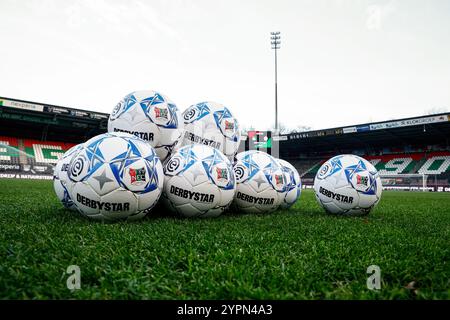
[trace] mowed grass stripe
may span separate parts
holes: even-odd
[[[230,213],[216,219],[181,219],[165,217],[163,212],[156,213],[142,221],[133,223],[104,224],[88,220],[63,208],[54,195],[51,181],[26,181],[3,179],[0,184],[0,299],[272,299],[450,299],[450,194],[434,193],[384,192],[380,204],[369,216],[361,218],[345,218],[325,215],[317,204],[312,191],[304,191],[299,202],[292,209],[265,215],[242,215]],[[66,268],[73,264],[81,267],[81,290],[72,292],[66,288]],[[366,268],[374,264],[381,268],[382,288],[377,292],[368,290]]]

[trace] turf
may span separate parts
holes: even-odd
[[[380,204],[367,218],[344,218],[325,215],[316,202],[311,191],[304,191],[299,202],[289,210],[263,215],[246,215],[230,214],[214,219],[179,219],[161,216],[152,216],[140,222],[108,224],[92,222],[62,208],[55,196],[50,181],[34,181],[0,180],[0,299],[268,299],[450,299],[450,194],[430,193],[384,192]],[[373,291],[366,289],[367,268],[370,264],[381,267],[381,290]],[[78,265],[81,270],[81,290],[69,291],[66,286],[68,265]]]

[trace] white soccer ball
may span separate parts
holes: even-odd
[[[363,215],[368,214],[381,198],[382,188],[381,180],[375,167],[368,161],[356,155],[339,155],[330,159],[323,164],[316,175],[314,183],[314,189],[317,201],[328,213],[343,215]]]
[[[286,194],[286,185],[285,176],[282,168],[275,158],[265,152],[252,150],[243,152],[237,154],[234,169],[237,185],[234,200],[234,206],[239,212],[250,213],[254,213],[271,212],[275,210],[280,206],[284,199]]]
[[[76,210],[76,206],[72,200],[67,189],[68,169],[70,162],[75,154],[82,148],[83,148],[83,144],[79,144],[72,147],[64,153],[62,157],[58,161],[54,168],[53,179],[53,184],[55,193],[57,197],[61,202],[65,208],[72,210]]]
[[[280,206],[281,208],[286,209],[292,206],[299,198],[301,194],[302,186],[300,176],[297,170],[288,162],[279,158],[278,161],[282,167],[282,169],[285,175],[286,183],[286,192],[283,201]]]
[[[229,206],[232,202],[235,191],[235,179],[231,162],[219,151],[206,145],[189,145],[181,148],[169,157],[164,164],[165,181],[162,202],[173,212],[186,217],[213,217],[221,215]]]
[[[148,142],[154,147],[159,158],[163,161],[181,141],[183,129],[183,121],[181,117],[181,113],[175,104],[168,98],[162,94],[154,91],[136,91],[129,94],[115,106],[108,120],[108,132],[124,132],[132,134]]]
[[[232,162],[239,147],[240,139],[240,131],[238,121],[234,118],[229,109],[221,104],[213,102],[203,102],[191,106],[183,112],[184,128],[184,135],[182,141],[182,146],[193,144],[202,144],[210,146],[219,150]]]
[[[132,135],[124,133],[105,133],[97,136],[85,142],[83,146],[73,157],[68,168],[68,191],[78,210],[83,214],[91,218],[102,220],[136,220],[144,217],[157,202],[162,192],[163,182],[163,172],[162,165],[154,149],[146,142]]]

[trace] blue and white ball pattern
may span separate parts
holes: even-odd
[[[202,144],[210,146],[219,150],[232,162],[239,147],[240,139],[240,134],[239,123],[228,108],[221,104],[214,102],[203,102],[191,106],[183,112],[182,116],[184,121],[184,133],[182,146],[193,144]]]
[[[381,198],[382,188],[381,180],[377,171],[371,163],[361,157],[354,155],[347,154],[333,157],[324,163],[319,170],[316,175],[314,183],[314,189],[317,200],[322,207],[329,213],[341,215],[364,215],[368,214]]]
[[[287,161],[281,159],[277,159],[281,166],[286,179],[286,192],[283,201],[280,206],[283,210],[289,208],[300,198],[302,187],[301,179],[299,174],[295,167]]]
[[[165,179],[162,200],[164,205],[173,212],[186,217],[215,217],[220,215],[231,205],[235,191],[235,179],[231,162],[220,151],[208,146],[195,144],[182,147],[174,153],[165,161],[164,166]]]
[[[68,168],[73,156],[81,149],[83,148],[83,144],[79,144],[72,147],[64,153],[62,157],[58,161],[54,168],[53,179],[53,184],[55,193],[57,197],[61,202],[65,208],[76,211],[76,207],[72,200],[67,189],[68,172]]]
[[[234,207],[238,212],[249,213],[267,213],[278,209],[284,200],[287,189],[286,179],[282,167],[276,159],[267,153],[260,151],[251,150],[243,152],[237,154],[234,169],[237,185],[234,200]]]
[[[181,138],[183,130],[183,122],[180,111],[174,103],[166,96],[158,92],[152,91],[136,91],[129,94],[116,105],[110,115],[108,122],[108,132],[124,132],[132,134],[148,142],[155,150],[162,162],[181,142]]]
[[[157,202],[162,192],[164,175],[161,162],[155,151],[149,144],[133,135],[122,133],[106,133],[95,137],[85,142],[82,148],[73,156],[68,168],[68,191],[78,210],[83,214],[91,218],[103,220],[135,220],[144,217]]]

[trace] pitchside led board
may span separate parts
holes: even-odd
[[[265,152],[279,159],[279,136],[275,135],[272,131],[248,131],[247,136],[241,138],[241,143],[238,152],[249,150],[257,150]]]

